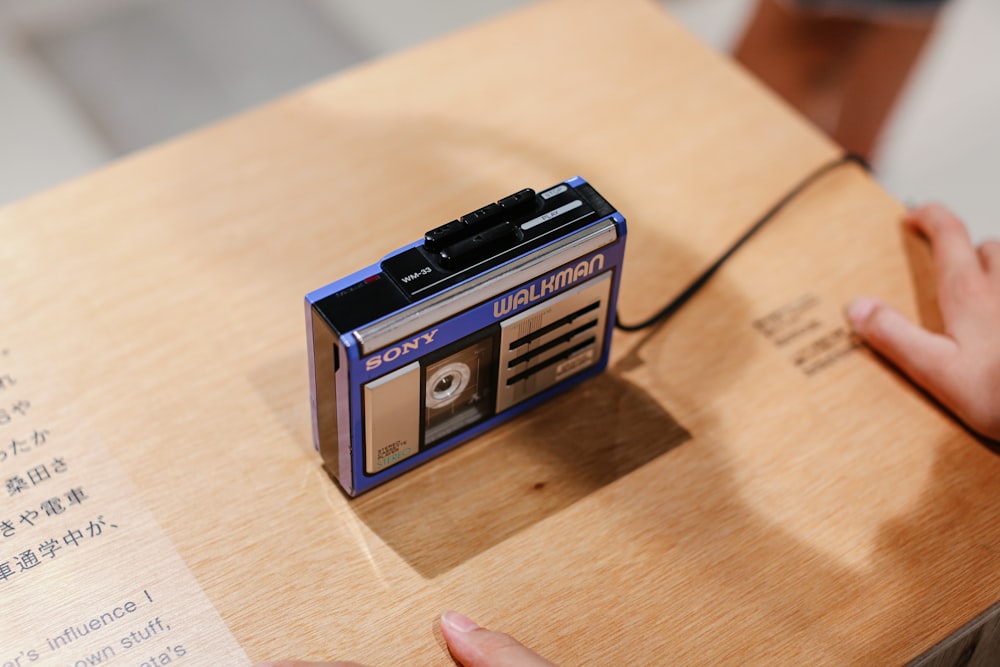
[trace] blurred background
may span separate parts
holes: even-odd
[[[0,0],[0,206],[97,168],[111,160],[266,101],[355,64],[388,54],[525,4],[525,0],[135,0]],[[1000,45],[1000,3],[995,0],[952,0],[937,22],[937,28],[888,124],[875,163],[878,178],[903,202],[944,201],[966,219],[977,239],[1000,235],[1000,205],[991,198],[1000,169]],[[730,53],[752,11],[753,0],[658,0],[665,9],[714,49]]]

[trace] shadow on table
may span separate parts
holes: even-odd
[[[273,220],[279,244],[258,244],[252,258],[233,254],[231,267],[237,282],[267,280],[257,307],[269,316],[300,308],[300,295],[317,286],[317,276],[337,277],[340,248],[351,248],[351,257],[377,258],[462,209],[528,185],[553,183],[582,171],[622,211],[648,212],[643,253],[628,249],[622,299],[631,311],[645,311],[680,288],[701,263],[671,231],[679,226],[661,200],[669,199],[669,191],[643,207],[641,195],[623,187],[628,181],[614,160],[596,161],[561,152],[561,134],[574,132],[560,126],[545,128],[544,142],[531,135],[507,134],[485,126],[421,116],[378,116],[336,113],[319,106],[310,113],[296,109],[296,120],[281,127],[281,150],[266,166],[277,174],[289,170],[317,179],[332,171],[343,175],[323,188],[308,188],[308,199],[285,189],[278,200],[258,205],[282,210]],[[448,571],[617,480],[690,439],[691,435],[650,395],[622,374],[609,371],[403,476],[350,501],[349,508],[419,574],[430,579]],[[308,411],[302,386],[304,378],[302,338],[295,338],[296,349],[259,366],[251,381],[295,443],[309,450]],[[317,234],[282,234],[288,218],[308,220],[317,214],[329,218]],[[366,154],[377,168],[344,171],[331,168],[342,155]],[[384,183],[396,183],[393,197],[355,197],[352,192],[377,192]],[[734,314],[746,311],[738,289],[729,284]],[[376,234],[356,220],[393,220]],[[433,190],[409,185],[415,172],[423,174],[418,183],[442,183]],[[657,282],[653,294],[642,289],[645,277]],[[325,127],[317,149],[316,118]],[[303,211],[289,211],[289,203],[307,202]],[[311,147],[306,151],[291,150],[304,141]],[[206,252],[202,246],[194,246],[191,254]],[[283,163],[286,153],[295,163]],[[740,363],[726,368],[737,372]]]
[[[643,391],[620,377],[607,372],[536,408],[515,421],[469,443],[443,457],[351,502],[353,511],[424,577],[434,578],[525,529],[541,521],[691,439],[691,434]]]

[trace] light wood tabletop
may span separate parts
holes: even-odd
[[[449,607],[515,636],[559,664],[902,664],[920,655],[1000,600],[1000,509],[995,502],[1000,459],[919,391],[849,336],[841,310],[857,294],[876,294],[928,322],[934,315],[925,247],[901,231],[901,207],[858,167],[843,166],[806,191],[754,239],[672,321],[642,334],[615,334],[608,372],[357,500],[347,498],[323,471],[311,440],[303,295],[420,237],[425,230],[524,187],[542,188],[579,173],[624,214],[630,225],[620,300],[622,319],[634,322],[662,305],[806,174],[837,156],[840,150],[730,62],[699,44],[651,2],[639,0],[550,0],[424,46],[344,73],[249,113],[165,144],[0,212],[0,347],[19,369],[0,399],[49,405],[71,464],[93,440],[132,486],[123,497],[160,531],[205,598],[246,654],[232,663],[280,658],[348,659],[372,665],[451,665],[435,623]],[[18,573],[0,584],[25,596],[56,595],[83,620],[104,607],[75,599],[71,572],[85,579],[94,560],[64,554],[66,573]],[[145,584],[119,567],[103,573],[142,600]],[[31,611],[0,597],[3,621],[27,627]],[[0,649],[14,656],[22,639],[0,630]],[[211,664],[190,638],[185,664]],[[24,469],[12,455],[0,461],[0,479]],[[69,649],[49,646],[55,664],[71,663]],[[12,501],[0,519],[16,520],[25,507]],[[27,417],[13,439],[40,431]],[[97,462],[82,486],[108,473]]]

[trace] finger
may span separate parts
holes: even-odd
[[[984,270],[990,275],[995,277],[1000,276],[1000,241],[991,239],[982,243],[978,249],[978,253],[981,264]]]
[[[509,636],[505,634],[479,627],[475,622],[456,612],[448,611],[442,615],[440,624],[443,635],[453,656],[465,667],[555,667],[552,663],[544,659]]]
[[[955,274],[980,269],[980,262],[967,230],[963,222],[947,209],[937,204],[929,204],[910,211],[906,219],[907,223],[926,236],[931,243],[936,265],[942,279],[949,279]]]
[[[951,374],[954,359],[958,351],[957,343],[951,338],[930,332],[917,325],[893,308],[875,299],[865,297],[854,300],[847,308],[848,318],[856,333],[872,348],[884,356],[917,383],[948,404],[954,391]]]

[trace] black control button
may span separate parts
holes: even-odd
[[[467,234],[466,226],[460,220],[455,220],[446,224],[431,230],[425,233],[424,242],[426,248],[431,251],[437,251],[459,240]]]
[[[497,204],[493,203],[472,212],[461,217],[461,222],[468,227],[477,229],[490,224],[499,218],[500,214],[502,213],[501,208]]]
[[[440,265],[448,269],[454,269],[469,265],[479,260],[489,257],[514,245],[518,239],[518,228],[506,221],[482,231],[473,236],[460,241],[439,252]]]
[[[537,196],[533,189],[527,188],[502,199],[498,203],[501,209],[507,214],[523,213],[533,210],[537,204]]]
[[[499,221],[504,212],[495,202],[462,216],[459,220],[455,220],[425,233],[424,244],[429,251],[436,252],[492,225]]]

